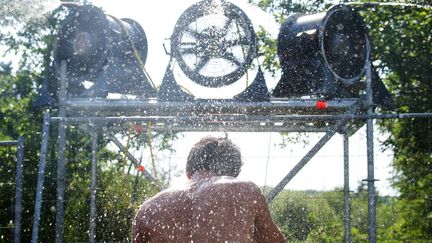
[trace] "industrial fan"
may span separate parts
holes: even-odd
[[[273,91],[272,95],[276,97],[298,97],[311,95],[326,99],[359,97],[365,85],[360,82],[365,70],[367,62],[370,58],[370,43],[368,34],[363,20],[357,11],[346,5],[335,5],[325,12],[309,15],[297,13],[290,15],[286,21],[282,24],[278,38],[278,53],[282,69],[282,77]],[[377,74],[372,76],[372,84],[374,91],[374,100],[388,107],[392,106],[392,98]]]
[[[228,1],[220,0],[205,0],[192,5],[181,15],[176,24],[171,39],[171,59],[170,63],[175,62],[181,70],[184,76],[200,86],[210,88],[218,88],[231,85],[239,80],[246,74],[257,54],[256,35],[249,19],[241,9]],[[183,99],[185,95],[177,97],[173,96],[174,90],[181,93],[172,73],[172,65],[169,64],[159,94],[159,100]],[[238,99],[256,99],[269,97],[262,73],[258,73],[254,81],[247,88],[248,94],[239,94]]]
[[[362,20],[358,14],[350,8],[342,5],[338,5],[333,7],[327,12],[310,15],[300,14],[293,14],[282,24],[278,38],[278,52],[282,68],[282,76],[280,81],[273,91],[273,95],[277,97],[285,97],[312,94],[322,95],[326,97],[349,96],[350,88],[355,87],[363,73],[366,62],[370,52],[368,36]]]
[[[60,25],[54,61],[57,67],[61,60],[67,60],[69,82],[73,85],[80,87],[83,81],[89,81],[93,82],[93,86],[88,90],[83,92],[89,96],[104,97],[108,92],[117,93],[150,96],[156,94],[145,71],[144,66],[147,56],[147,39],[144,31],[140,25],[135,21],[131,19],[118,19],[109,15],[105,15],[101,9],[90,5],[83,5],[70,10],[72,11]],[[74,92],[78,95],[83,95],[79,92]]]
[[[91,5],[78,5],[69,8],[69,13],[64,20],[60,22],[54,53],[54,68],[59,71],[60,63],[63,59],[67,63],[68,93],[76,97],[106,97],[108,93],[130,94],[140,96],[154,96],[156,91],[144,69],[147,53],[147,39],[144,30],[135,20],[125,18],[121,19],[105,14],[101,9]]]

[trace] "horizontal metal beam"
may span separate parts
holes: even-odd
[[[119,117],[96,117],[92,116],[86,117],[52,117],[52,121],[62,121],[68,123],[80,123],[87,122],[110,125],[127,122],[144,123],[151,123],[154,130],[189,131],[216,131],[261,132],[327,132],[332,130],[335,123],[340,120],[363,122],[367,119],[395,119],[418,118],[432,118],[432,113],[400,113],[396,114],[350,114],[318,115],[276,115],[272,116],[252,115],[239,115],[233,114],[215,115],[215,114],[195,116],[196,115],[178,116],[135,116],[129,117],[125,116]],[[361,126],[353,126],[353,130],[357,128]]]
[[[15,146],[19,143],[18,142],[17,140],[12,140],[10,141],[0,141],[0,146]]]
[[[106,109],[115,108],[135,107],[140,108],[145,107],[149,108],[156,107],[174,108],[203,107],[223,107],[232,108],[233,106],[238,107],[259,107],[263,108],[268,107],[289,107],[294,108],[315,107],[317,99],[302,99],[274,98],[269,101],[261,102],[243,102],[230,99],[197,99],[193,101],[183,101],[185,102],[173,101],[161,102],[151,98],[145,99],[118,99],[96,98],[71,98],[66,101],[66,105],[71,109],[79,109],[108,108]],[[337,108],[351,106],[359,100],[358,98],[345,98],[337,99],[338,98],[326,101],[328,107],[335,107]]]
[[[191,116],[134,116],[128,117],[124,116],[118,117],[101,117],[97,116],[93,117],[68,117],[64,118],[60,117],[52,117],[52,121],[63,121],[72,123],[79,122],[106,122],[113,123],[129,121],[132,122],[172,122],[189,121],[212,122],[232,122],[236,121],[241,122],[285,122],[289,121],[293,122],[310,121],[328,121],[344,119],[349,120],[384,119],[425,118],[432,118],[432,113],[399,113],[395,114],[358,114],[346,115],[342,114],[338,115],[286,115],[264,116],[242,115],[230,114],[221,115],[211,114],[203,116],[189,115]]]
[[[67,123],[77,124],[84,123],[91,123],[109,126],[117,126],[122,123],[130,122],[135,123],[151,123],[152,130],[160,131],[164,131],[168,130],[173,131],[216,131],[261,132],[326,132],[331,130],[331,124],[319,122],[282,121],[269,119],[265,119],[256,121],[222,121],[216,121],[219,119],[207,120],[208,118],[189,117],[192,119],[188,119],[183,117],[151,117],[153,118],[145,117],[74,117],[64,118],[54,117],[53,121],[63,121]]]
[[[118,116],[123,115],[127,116],[140,115],[148,116],[153,115],[163,116],[168,115],[196,115],[219,114],[248,114],[263,115],[292,114],[296,113],[301,114],[309,114],[319,111],[316,107],[317,100],[311,99],[273,99],[267,102],[241,102],[232,100],[216,100],[200,99],[188,102],[159,102],[154,99],[80,99],[69,99],[66,106],[69,114],[73,116],[77,114],[80,116],[87,114],[92,114],[95,112],[102,116]],[[345,110],[357,103],[358,99],[336,99],[327,102],[326,113],[337,113]]]
[[[153,126],[152,129],[154,131],[162,131],[185,132],[215,132],[219,131],[224,132],[316,132],[326,132],[332,130],[331,127],[318,128],[308,127],[299,127],[265,126],[260,127],[256,126],[222,126],[224,125],[216,126],[195,126],[191,125],[187,126],[174,126],[169,125],[165,126]]]

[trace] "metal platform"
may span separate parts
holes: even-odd
[[[364,124],[367,123],[368,171],[368,182],[370,234],[373,240],[376,231],[375,196],[373,165],[373,105],[372,100],[370,62],[366,74],[366,91],[363,97],[355,99],[339,99],[326,101],[326,109],[320,109],[315,99],[274,99],[264,102],[241,102],[233,100],[206,100],[200,99],[182,102],[161,102],[154,99],[106,99],[68,98],[67,91],[66,63],[62,62],[60,74],[59,106],[55,116],[51,117],[51,111],[46,111],[43,124],[41,152],[39,167],[38,188],[43,188],[45,160],[49,138],[48,133],[51,121],[55,121],[58,125],[57,147],[58,151],[57,170],[56,231],[56,242],[63,242],[63,223],[65,183],[67,126],[73,124],[87,127],[86,132],[92,139],[90,216],[89,239],[90,243],[95,240],[96,214],[96,206],[95,188],[97,180],[96,169],[97,160],[96,153],[98,136],[109,131],[104,136],[112,140],[132,162],[136,161],[128,151],[123,151],[120,141],[115,141],[114,133],[127,129],[131,124],[145,124],[151,127],[153,131],[194,131],[259,132],[321,132],[326,133],[282,180],[275,188],[266,195],[269,203],[327,142],[337,133],[345,134],[346,138]],[[41,192],[36,199],[35,206],[35,216],[33,224],[32,241],[37,243],[40,217],[42,197]],[[146,171],[145,176],[151,181],[152,175]],[[349,186],[346,186],[345,195],[349,198]],[[349,154],[345,154],[346,161]],[[345,217],[349,217],[348,211]]]
[[[360,99],[337,99],[326,102],[327,108],[319,110],[316,106],[317,100],[309,99],[273,99],[268,102],[239,102],[231,100],[197,100],[189,102],[159,102],[155,99],[88,99],[80,98],[66,100],[66,117],[53,117],[54,120],[63,120],[67,123],[81,123],[90,122],[106,126],[121,126],[126,122],[144,123],[151,124],[153,130],[186,131],[209,131],[262,132],[326,132],[334,130],[335,119],[341,119],[347,115],[349,110],[354,107],[358,108],[356,114],[365,114],[365,107]],[[358,128],[358,121],[350,123],[350,128]]]

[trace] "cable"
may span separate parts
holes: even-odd
[[[264,191],[267,185],[267,182],[268,168],[270,157],[270,150],[272,135],[272,133],[270,133],[269,138],[268,146],[267,157],[265,171],[264,187]]]
[[[171,56],[168,66],[170,67],[170,70],[173,74],[175,64],[177,61],[176,59]],[[193,93],[188,89],[182,85],[178,83],[176,83],[182,91],[183,91],[191,95],[192,97],[193,95]],[[173,75],[174,77],[174,74]]]
[[[368,8],[372,7],[381,6],[408,7],[412,7],[428,9],[432,9],[432,6],[428,5],[424,5],[408,3],[387,2],[386,2],[350,2],[346,3],[342,3],[345,5],[350,5],[359,6],[363,8]]]
[[[237,30],[237,33],[239,37],[239,41],[241,38],[241,33],[239,25],[237,21],[235,21]],[[249,85],[249,77],[247,69],[245,73],[246,77],[246,87],[245,87],[246,89]],[[242,44],[241,48],[243,56],[243,59],[246,60],[246,55],[244,46]]]
[[[150,83],[152,87],[156,90],[157,90],[157,88],[149,75],[145,68],[145,65],[139,53],[132,40],[132,38],[128,30],[121,20],[116,17],[111,15],[106,15],[112,17],[121,27],[122,28],[122,32],[126,35],[132,47],[134,56],[135,58],[138,62],[143,71],[144,75]]]

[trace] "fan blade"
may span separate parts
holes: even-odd
[[[185,32],[191,35],[196,39],[200,39],[203,38],[202,34],[200,33],[196,30],[192,29],[189,27],[188,27]]]
[[[195,71],[198,73],[200,72],[203,67],[207,64],[210,59],[210,57],[206,56],[202,57],[201,59],[195,67]]]
[[[225,52],[223,56],[223,58],[232,62],[237,66],[239,67],[243,64],[232,54],[234,53],[229,52]]]
[[[236,46],[248,46],[249,44],[248,40],[245,38],[241,37],[238,39],[232,40],[228,40],[224,41],[224,48],[226,48]]]
[[[195,46],[191,47],[180,47],[180,53],[183,54],[191,54],[198,55],[200,53],[199,49],[196,44],[197,43],[181,43],[181,45],[184,45],[185,44],[189,46],[193,44]]]
[[[233,20],[233,18],[228,18],[228,19],[225,24],[223,28],[221,34],[222,32],[222,36],[226,36],[228,32],[228,30]]]

